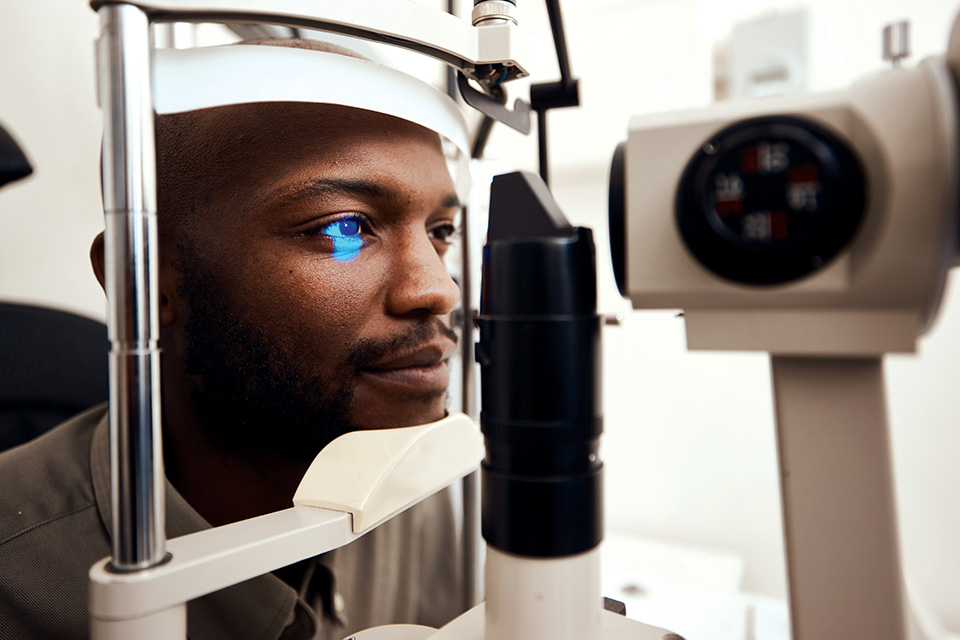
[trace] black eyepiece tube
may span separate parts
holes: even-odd
[[[495,177],[492,184],[490,224],[484,255],[477,358],[481,368],[481,424],[487,452],[482,467],[482,533],[488,544],[502,551],[522,556],[557,557],[588,551],[602,541],[602,465],[597,454],[602,427],[601,392],[601,322],[596,310],[596,280],[595,249],[590,229],[569,226],[543,182],[534,174],[519,172]]]

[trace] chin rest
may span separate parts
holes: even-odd
[[[464,414],[454,414],[437,422],[412,427],[355,431],[339,437],[324,448],[317,456],[300,483],[293,500],[295,506],[311,506],[352,513],[354,533],[362,533],[417,503],[477,468],[484,455],[483,441],[476,423]]]

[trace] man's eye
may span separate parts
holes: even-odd
[[[456,239],[457,233],[457,228],[452,224],[444,224],[429,230],[429,234],[432,239],[436,239],[443,243],[448,244],[452,243]]]
[[[357,218],[348,218],[329,223],[323,226],[321,232],[329,237],[340,238],[354,237],[359,235],[361,228],[361,221]]]
[[[326,236],[333,244],[333,258],[341,262],[350,262],[358,257],[363,247],[367,245],[362,235],[364,219],[357,216],[348,216],[322,225],[309,232],[310,235],[317,235]]]

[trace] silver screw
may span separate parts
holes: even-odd
[[[500,24],[508,22],[512,22],[514,25],[518,24],[516,13],[516,6],[511,2],[504,0],[488,0],[475,5],[472,14],[472,22],[473,26],[479,26],[483,24]]]

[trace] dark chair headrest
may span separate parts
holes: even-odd
[[[108,399],[109,389],[107,328],[103,323],[64,311],[29,305],[0,302],[0,451],[27,441],[81,411]]]
[[[0,188],[6,184],[23,178],[31,174],[33,170],[23,151],[4,128],[0,125]]]

